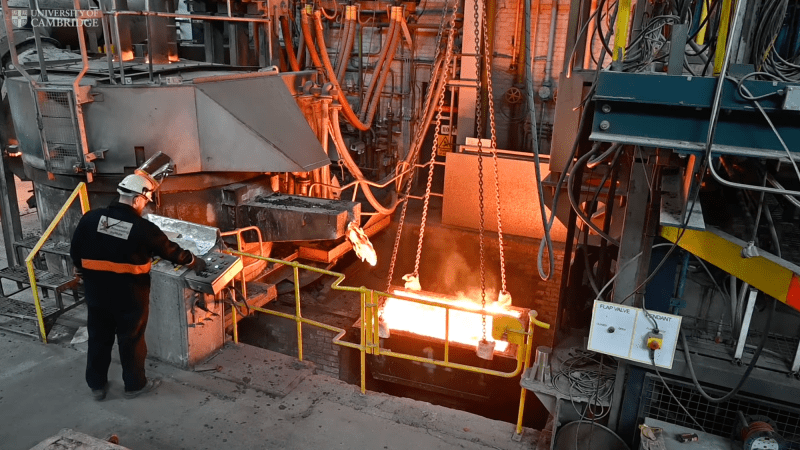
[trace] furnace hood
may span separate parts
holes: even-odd
[[[142,147],[147,157],[160,151],[171,156],[176,164],[175,175],[203,172],[306,172],[328,165],[330,161],[280,75],[265,73],[238,78],[208,76],[195,80],[170,77],[157,84],[136,81],[132,84],[101,84],[87,76],[83,82],[92,84],[91,93],[94,100],[83,107],[89,148],[93,153],[105,149],[104,158],[95,161],[98,174],[118,174],[136,165],[135,148]],[[34,100],[30,86],[23,78],[10,78],[7,83],[14,123],[26,163],[44,168],[41,140],[38,133]],[[63,102],[51,101],[49,94],[38,92],[41,110],[58,117],[64,132],[73,114]],[[70,86],[72,78],[55,75],[50,77],[51,85]]]

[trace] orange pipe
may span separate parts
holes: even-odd
[[[373,93],[377,84],[379,72],[383,65],[391,43],[391,40],[395,33],[395,29],[397,26],[397,21],[391,16],[390,23],[390,27],[387,33],[388,39],[389,39],[383,47],[376,63],[372,78],[368,87],[364,94],[359,115],[361,118],[365,118],[367,113],[368,107],[372,100]]]
[[[283,32],[284,42],[289,64],[292,71],[299,71],[300,67],[292,44],[292,40],[291,31],[289,27],[289,22],[287,16],[281,16],[280,21]]]
[[[359,120],[349,103],[344,92],[339,85],[336,75],[329,58],[326,47],[321,19],[321,12],[315,11],[315,26],[317,41],[320,48],[320,55],[322,59],[324,69],[331,83],[333,84],[338,96],[337,98],[342,107],[345,117],[353,126],[362,131],[367,131],[370,127],[370,122],[364,123]],[[313,56],[317,53],[313,43],[309,41],[307,45]]]

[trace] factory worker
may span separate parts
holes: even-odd
[[[205,261],[169,240],[163,231],[151,222],[141,217],[142,211],[153,198],[154,191],[159,187],[159,180],[140,168],[134,174],[126,176],[118,186],[119,200],[105,208],[91,210],[82,217],[73,235],[70,254],[77,272],[83,277],[88,314],[87,326],[89,338],[86,372],[86,379],[95,400],[104,400],[108,389],[108,373],[115,336],[118,342],[126,398],[133,398],[156,389],[160,383],[160,379],[148,379],[145,374],[146,345],[145,334],[149,310],[151,257],[155,255],[177,264],[185,265],[199,272],[205,268]],[[171,171],[171,167],[162,168],[162,177]]]

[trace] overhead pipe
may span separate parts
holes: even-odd
[[[380,214],[389,215],[393,213],[399,203],[396,193],[392,190],[392,201],[390,207],[384,207],[375,197],[363,174],[349,153],[342,136],[338,116],[339,105],[331,105],[332,114],[329,129],[330,134],[334,141],[335,145],[342,160],[347,168],[359,183],[365,196],[372,207]]]
[[[395,31],[397,27],[397,22],[392,15],[391,17],[389,30],[387,33],[388,39],[381,52],[375,64],[375,68],[371,79],[367,89],[363,96],[359,116],[363,120],[367,114],[369,105],[372,100],[372,96],[378,81],[379,76],[379,72],[382,68],[390,47],[395,35]]]
[[[553,0],[551,7],[551,17],[549,35],[548,47],[545,72],[545,82],[549,83],[551,76],[553,59],[554,47],[556,39],[555,38],[557,22],[558,6],[558,0]]]
[[[282,30],[287,57],[289,64],[292,71],[300,71],[300,65],[297,56],[295,55],[295,51],[293,47],[293,42],[291,34],[291,30],[289,25],[289,21],[287,16],[284,15],[280,17],[280,22]]]
[[[345,46],[342,54],[340,57],[340,64],[337,70],[337,79],[340,84],[343,82],[346,71],[354,43],[356,34],[358,8],[354,5],[346,7],[345,19],[347,23],[348,29],[347,27],[348,32],[346,36]]]
[[[386,83],[387,77],[391,70],[391,65],[394,59],[394,55],[398,46],[402,40],[401,34],[402,30],[400,23],[402,11],[402,7],[393,7],[394,11],[394,22],[397,24],[394,28],[394,34],[390,39],[389,49],[386,57],[384,61],[384,66],[381,70],[376,90],[373,92],[367,115],[364,119],[366,123],[371,123],[377,110],[380,101],[381,93]],[[374,81],[375,75],[372,76]]]
[[[321,21],[321,15],[318,10],[315,14],[315,27],[317,40],[320,50],[319,56],[313,41],[309,39],[307,43],[307,47],[312,55],[316,55],[318,61],[322,57],[322,65],[337,94],[337,99],[342,106],[342,110],[347,120],[358,130],[365,131],[370,128],[370,123],[361,122],[353,110],[348,101],[344,92],[339,84],[333,67],[327,53],[327,49],[324,38],[324,34]],[[304,21],[304,27],[309,26]]]
[[[317,52],[313,41],[310,23],[310,18],[312,7],[311,5],[307,5],[303,10],[301,23],[304,40],[313,64],[316,70],[320,71],[323,69],[323,65]],[[321,45],[321,50],[325,49],[324,45]]]

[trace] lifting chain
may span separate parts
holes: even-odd
[[[488,40],[484,40],[484,50],[485,64],[487,76],[487,88],[489,112],[489,120],[491,136],[491,151],[493,159],[497,215],[497,227],[501,277],[501,296],[507,293],[504,252],[504,247],[501,214],[499,176],[495,119],[494,101],[492,83],[492,56],[489,47]],[[483,16],[483,30],[484,36],[488,36],[488,27],[486,13]]]
[[[481,55],[481,41],[480,36],[481,24],[479,6],[480,0],[473,0],[474,18],[474,32],[476,79],[476,128],[478,135],[477,143],[478,151],[479,201],[479,220],[480,274],[482,315],[482,341],[486,341],[486,316],[485,312],[486,302],[485,248],[484,243],[485,221],[483,175],[483,162],[481,108],[481,60],[479,56]]]
[[[412,165],[404,190],[404,200],[400,215],[398,222],[398,226],[388,273],[387,286],[387,293],[391,289],[394,271],[396,263],[402,232],[407,211],[408,203],[409,198],[414,176],[414,169]],[[428,110],[437,80],[435,78],[438,74],[435,63],[434,68],[431,74],[431,81],[428,85],[423,108],[423,113]],[[447,8],[442,8],[442,15],[436,41],[437,45],[434,57],[434,62],[440,58],[442,36],[446,21]],[[455,21],[455,15],[457,11],[458,2],[453,0],[453,12],[450,21],[450,34],[454,33]],[[422,124],[416,129],[415,139],[419,141],[423,139],[423,128]],[[448,70],[447,65],[442,65],[441,70]],[[408,161],[415,161],[417,156],[412,156]],[[400,169],[398,166],[397,170],[399,173]],[[379,314],[382,315],[382,308]],[[450,56],[446,55],[449,60]]]
[[[413,275],[418,279],[419,277],[419,269],[425,230],[433,177],[435,166],[435,162],[439,147],[437,138],[440,132],[441,128],[442,113],[445,99],[445,89],[442,89],[438,98],[436,122],[426,187],[423,204],[423,208]],[[457,3],[454,2],[453,11],[450,18],[449,29],[441,83],[447,85],[449,69],[452,56],[452,52],[455,30],[455,15],[457,8]]]

